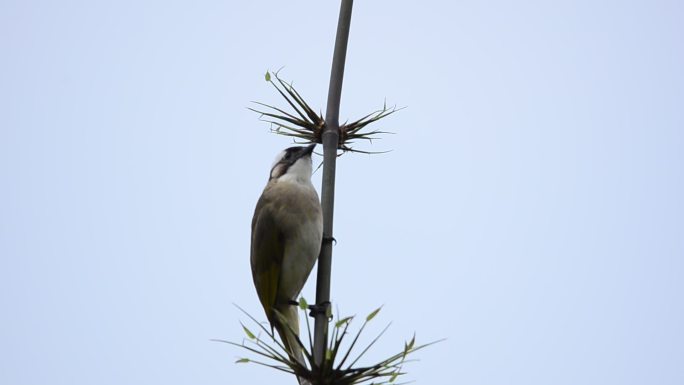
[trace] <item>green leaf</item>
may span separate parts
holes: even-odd
[[[369,314],[366,318],[366,320],[367,322],[371,320],[378,314],[382,307],[380,307],[378,308]]]
[[[390,383],[394,382],[399,374],[397,371],[395,371],[390,378],[388,382]]]
[[[271,75],[269,71],[268,70],[265,74],[265,81],[270,82],[271,80]]]
[[[299,308],[302,310],[307,310],[308,308],[308,304],[304,297],[300,297],[299,302]]]
[[[246,363],[250,362],[250,359],[246,358],[242,358],[234,362],[237,363]]]
[[[351,316],[347,317],[346,317],[336,322],[335,327],[335,328],[339,328],[345,324],[351,321],[354,318]]]
[[[246,326],[242,325],[245,333],[248,337],[249,338],[253,340],[257,338],[255,336]]]
[[[406,347],[408,352],[409,351],[413,348],[413,347],[415,343],[415,333],[414,335]]]
[[[326,349],[325,358],[328,361],[330,361],[332,356],[332,351],[330,349]]]

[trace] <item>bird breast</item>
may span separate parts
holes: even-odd
[[[319,200],[316,191],[311,183],[297,183],[278,181],[267,187],[264,193],[275,198],[272,202],[278,202],[273,207],[274,219],[283,235],[284,249],[279,287],[279,295],[288,299],[294,299],[299,294],[313,267],[320,251],[322,235],[322,214]]]

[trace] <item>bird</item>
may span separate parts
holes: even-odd
[[[271,325],[278,333],[283,345],[291,357],[306,367],[301,347],[297,341],[299,330],[298,308],[295,303],[317,259],[321,247],[323,232],[322,210],[317,192],[311,182],[312,166],[312,153],[316,143],[305,147],[301,146],[288,148],[279,153],[271,168],[269,179],[256,205],[252,222],[250,261],[254,284],[261,304]],[[299,383],[306,383],[300,378]]]

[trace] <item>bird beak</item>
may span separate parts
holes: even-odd
[[[306,147],[305,151],[304,149],[304,154],[309,155],[311,155],[316,145],[316,143],[314,143]]]

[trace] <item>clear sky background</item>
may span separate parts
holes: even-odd
[[[354,9],[341,111],[342,120],[357,118],[387,103],[409,107],[375,127],[397,133],[362,149],[394,151],[379,156],[345,155],[338,161],[332,294],[342,313],[363,315],[384,304],[373,331],[392,321],[391,329],[367,358],[377,359],[394,352],[416,331],[419,343],[444,337],[448,340],[419,353],[406,378],[421,384],[621,384],[684,384],[684,23],[684,4],[680,1],[357,1]],[[3,1],[0,11],[0,383],[10,385],[167,384],[296,384],[294,379],[265,368],[232,363],[244,352],[209,339],[241,340],[240,320],[247,321],[230,303],[236,303],[263,319],[249,269],[249,223],[274,156],[291,141],[269,133],[269,127],[246,109],[252,100],[283,104],[263,78],[264,71],[280,68],[316,108],[324,108],[339,4],[335,1]],[[314,299],[313,279],[303,293]]]

